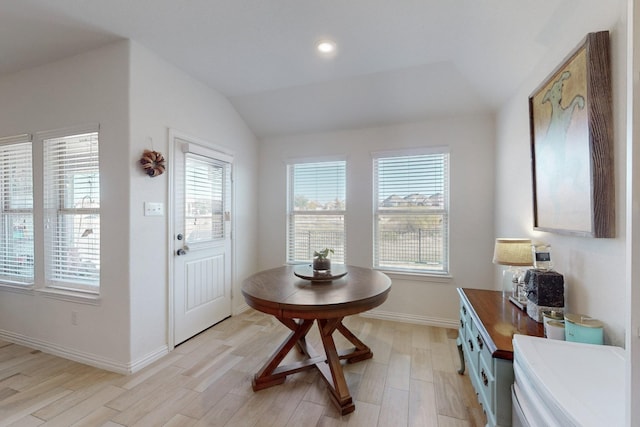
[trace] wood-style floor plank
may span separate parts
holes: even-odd
[[[373,350],[374,358],[353,364],[344,364],[344,375],[356,407],[356,411],[343,417],[332,403],[325,382],[314,369],[289,376],[283,384],[256,392],[250,387],[253,376],[290,331],[273,317],[251,310],[220,323],[178,346],[168,355],[132,375],[124,376],[85,365],[0,340],[0,427],[35,427],[39,426],[110,427],[165,426],[171,427],[234,426],[399,427],[403,426],[478,427],[486,424],[486,418],[466,374],[462,376],[456,373],[459,365],[455,330],[354,316],[344,319],[344,325]],[[322,346],[318,328],[313,326],[306,341],[320,350]],[[339,349],[353,348],[352,344],[336,332],[334,339]],[[284,362],[302,360],[303,356],[294,348]]]
[[[453,417],[464,412],[465,409],[463,401],[463,396],[456,393],[456,391],[459,387],[458,379],[459,375],[455,373],[436,371],[434,384],[436,393],[436,399],[438,414]]]
[[[429,382],[433,382],[434,374],[433,366],[430,349],[413,347],[411,355],[411,378]]]
[[[435,390],[434,383],[426,382],[415,380],[411,380],[409,396],[408,426],[414,427],[431,426],[438,426],[438,417]]]
[[[381,406],[380,414],[377,426],[380,427],[391,427],[408,425],[409,397],[409,390],[401,390],[386,386],[383,399]]]
[[[74,406],[67,409],[46,422],[43,426],[50,427],[67,427],[77,422],[90,415],[98,409],[103,407],[104,404],[124,392],[124,389],[111,385],[109,385],[97,391],[90,396],[78,403]]]
[[[368,362],[357,394],[356,394],[351,391],[357,398],[357,400],[374,404],[381,404],[385,388],[387,373],[389,368],[388,365],[372,361]]]

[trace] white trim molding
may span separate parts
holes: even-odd
[[[241,314],[251,309],[252,308],[245,303],[243,303],[239,306],[232,310],[232,316],[236,316]]]
[[[163,346],[135,361],[124,363],[116,361],[94,354],[88,353],[75,349],[70,349],[47,341],[36,339],[23,335],[14,333],[4,330],[0,330],[0,339],[31,348],[50,354],[98,368],[124,375],[128,375],[138,371],[168,354],[168,346]]]
[[[405,323],[424,325],[453,329],[459,329],[459,319],[449,319],[424,316],[378,310],[374,309],[360,314],[361,317],[372,318],[383,320],[395,321]]]

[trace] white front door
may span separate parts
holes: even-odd
[[[192,143],[182,138],[174,137],[174,180],[173,273],[174,345],[178,344],[231,315],[231,310],[231,187],[231,157]]]

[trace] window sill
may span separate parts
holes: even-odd
[[[44,289],[37,289],[37,293],[38,293],[45,297],[60,300],[85,304],[94,305],[99,305],[101,300],[99,295],[97,294],[88,293],[73,291],[51,288],[46,288]]]
[[[453,282],[453,277],[448,274],[437,274],[421,273],[401,272],[392,270],[376,269],[382,272],[388,276],[392,279],[405,280],[424,282],[449,283]]]

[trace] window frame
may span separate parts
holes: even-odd
[[[310,262],[313,250],[321,250],[325,247],[312,248],[310,246],[308,250],[310,258],[304,259],[296,259],[295,254],[296,250],[295,246],[295,239],[292,235],[296,217],[309,216],[325,217],[332,216],[337,216],[341,218],[342,228],[342,246],[331,245],[327,246],[334,250],[334,254],[331,257],[332,261],[339,264],[346,263],[347,257],[347,230],[346,226],[347,204],[347,161],[345,157],[337,157],[310,158],[298,159],[290,159],[286,165],[286,188],[287,192],[286,217],[286,253],[285,255],[287,264],[297,264]],[[342,189],[344,196],[343,204],[343,209],[304,210],[295,208],[296,195],[294,194],[295,188],[295,167],[299,165],[322,164],[337,164],[342,163],[343,181],[344,185]]]
[[[443,278],[449,277],[450,271],[450,235],[449,231],[450,219],[450,193],[451,163],[449,147],[443,146],[382,151],[372,153],[372,205],[373,211],[372,226],[372,268],[387,272],[405,275],[418,276],[429,276]],[[438,209],[432,207],[418,210],[414,207],[405,209],[399,208],[381,208],[380,203],[380,177],[378,164],[380,160],[409,157],[416,156],[443,156],[442,200]],[[442,216],[441,231],[442,244],[440,248],[442,255],[440,259],[441,268],[412,268],[408,266],[393,266],[380,261],[380,219],[381,215],[388,217],[399,217],[404,216],[420,218],[424,219],[425,216]]]
[[[39,208],[36,213],[40,219],[40,237],[36,242],[36,252],[41,253],[36,258],[36,275],[41,278],[36,280],[36,290],[61,298],[81,301],[100,298],[101,276],[99,266],[95,285],[80,281],[65,281],[52,278],[51,271],[52,232],[47,229],[47,218],[51,216],[66,215],[75,215],[96,216],[98,227],[97,235],[98,241],[97,257],[100,266],[102,254],[102,246],[99,229],[101,213],[100,202],[101,189],[100,178],[100,126],[96,124],[90,124],[40,132],[36,133],[35,140],[37,144],[42,168],[42,174],[39,178],[36,201]],[[65,196],[60,192],[54,192],[55,206],[49,206],[47,198],[49,182],[47,180],[46,141],[77,137],[85,134],[95,134],[96,142],[97,169],[98,181],[95,192],[98,196],[98,206],[86,206],[74,207],[64,206]]]
[[[189,246],[194,248],[201,247],[208,247],[226,239],[230,236],[230,231],[226,225],[226,221],[225,217],[228,213],[230,208],[231,183],[232,179],[232,163],[226,160],[211,157],[195,152],[184,152],[184,172],[189,168],[187,166],[189,162],[198,163],[206,168],[214,167],[220,171],[219,181],[221,190],[219,197],[220,206],[217,210],[215,206],[211,206],[211,211],[209,216],[193,216],[187,208],[183,214],[184,221],[183,228],[185,235],[185,241]],[[189,239],[190,231],[198,231],[188,225],[191,221],[199,218],[211,221],[210,235],[204,238]],[[190,195],[194,197],[203,195],[210,196],[210,200],[215,200],[213,193],[214,188],[212,186],[210,194],[190,194],[191,189],[187,183],[191,182],[196,184],[200,183],[196,177],[185,176],[185,199],[188,199]]]
[[[30,252],[31,260],[30,277],[26,278],[30,280],[20,280],[17,278],[12,279],[10,275],[2,276],[0,282],[3,286],[15,287],[21,289],[28,289],[33,287],[35,282],[35,261],[34,263],[35,250],[34,227],[35,229],[34,210],[34,195],[33,139],[30,133],[0,138],[0,151],[6,147],[20,145],[24,144],[28,146],[28,153],[22,153],[28,160],[29,174],[31,179],[30,186],[31,189],[30,200],[31,207],[16,208],[8,206],[8,200],[11,196],[10,192],[7,187],[7,182],[11,180],[12,176],[4,170],[0,170],[0,217],[0,223],[3,227],[2,228],[8,231],[8,225],[5,224],[5,216],[10,217],[13,215],[30,215],[31,219],[30,229],[31,233],[31,248]],[[14,239],[2,234],[0,238],[8,244]],[[12,264],[6,257],[2,262],[2,265]]]

